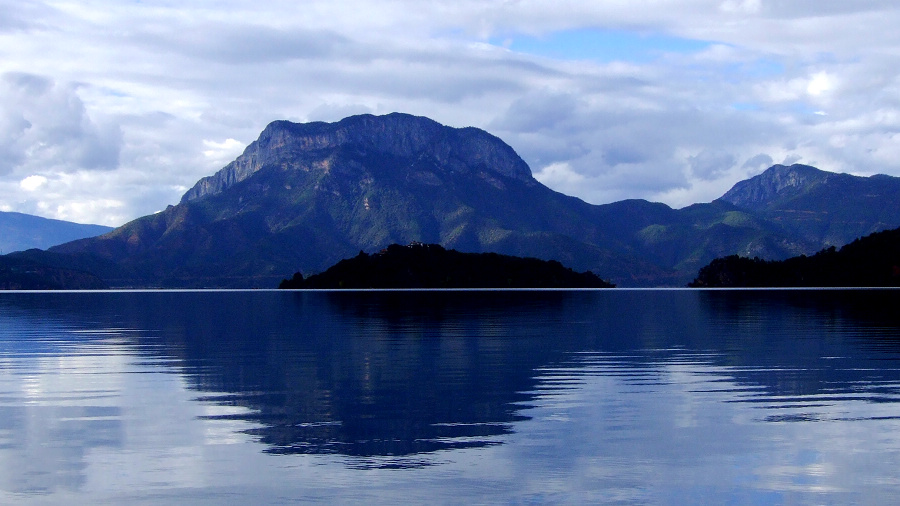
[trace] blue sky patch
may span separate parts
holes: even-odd
[[[762,109],[758,104],[747,102],[737,102],[730,105],[734,110],[743,112],[746,111],[758,111]]]

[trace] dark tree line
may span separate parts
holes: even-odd
[[[614,286],[590,272],[578,273],[558,262],[489,253],[463,253],[453,250],[447,250],[439,245],[414,243],[408,246],[392,245],[378,253],[368,254],[362,251],[354,258],[342,260],[324,272],[305,278],[297,272],[292,279],[283,281],[279,287],[289,289],[364,288],[609,288]]]
[[[900,228],[872,234],[856,240],[838,250],[834,247],[827,248],[811,256],[799,256],[780,261],[770,261],[734,255],[713,260],[710,264],[700,269],[697,278],[688,286],[695,287],[889,287],[900,286]]]

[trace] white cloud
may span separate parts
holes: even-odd
[[[230,138],[220,142],[208,140],[203,140],[203,144],[205,148],[201,153],[209,160],[214,163],[225,165],[238,156],[246,146],[236,139]]]
[[[562,162],[558,162],[549,165],[534,173],[535,178],[544,184],[554,186],[579,184],[585,180],[585,176],[574,171],[569,164]]]
[[[39,175],[32,175],[27,177],[20,181],[19,186],[26,191],[31,192],[35,191],[47,183],[47,178]]]
[[[760,171],[760,164],[745,165],[741,160],[782,160],[799,157],[831,170],[900,175],[896,160],[900,105],[900,6],[889,0],[765,2],[757,0],[674,0],[639,9],[633,2],[422,0],[307,2],[299,9],[295,2],[189,1],[175,5],[103,1],[26,3],[0,0],[0,203],[0,207],[52,216],[84,216],[87,221],[116,224],[177,202],[183,189],[225,165],[273,119],[336,121],[347,114],[401,111],[428,116],[448,125],[483,127],[512,144],[548,185],[598,203],[627,198],[661,199],[673,205],[713,199],[743,176]],[[705,42],[638,61],[597,62],[557,60],[509,51],[502,42],[523,33],[536,37],[575,29],[632,31]],[[33,193],[19,183],[36,174],[46,178],[39,207]]]
[[[107,215],[119,212],[126,205],[122,202],[116,199],[102,198],[97,199],[83,200],[63,203],[56,205],[53,214],[61,219],[71,221],[82,223],[87,223],[92,222],[94,217],[98,215]]]
[[[834,86],[834,78],[826,72],[818,72],[810,77],[806,89],[807,93],[815,97],[820,96],[832,90]]]
[[[761,8],[761,0],[726,0],[720,4],[720,10],[727,13],[746,14],[756,14],[760,12]]]

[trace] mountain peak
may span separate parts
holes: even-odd
[[[231,186],[246,179],[264,167],[278,167],[285,168],[301,166],[306,162],[323,161],[338,152],[352,153],[363,156],[385,155],[399,159],[432,159],[435,166],[462,171],[478,171],[512,178],[530,184],[534,182],[530,169],[511,147],[498,138],[484,131],[473,127],[455,128],[445,126],[428,118],[399,113],[393,113],[382,116],[366,115],[352,116],[333,123],[320,122],[298,123],[282,120],[271,122],[256,140],[247,147],[242,155],[214,175],[202,179],[182,197],[182,203],[220,193]]]
[[[376,251],[390,244],[430,243],[463,252],[488,252],[558,261],[575,269],[601,272],[621,285],[684,284],[705,261],[737,253],[768,258],[783,258],[845,243],[874,231],[900,225],[900,178],[882,176],[869,178],[825,172],[805,165],[776,166],[735,187],[719,201],[675,210],[665,205],[636,200],[596,206],[554,191],[539,183],[511,147],[492,135],[475,128],[451,128],[425,118],[401,114],[353,116],[334,123],[271,122],[241,156],[216,174],[197,183],[178,205],[136,220],[98,238],[80,240],[55,247],[53,252],[106,261],[102,266],[111,286],[224,287],[273,286],[290,272],[316,273],[360,251]]]
[[[810,186],[826,179],[832,174],[807,165],[795,164],[790,166],[780,165],[774,165],[762,173],[747,180],[741,181],[736,184],[719,199],[739,207],[750,209],[760,209],[766,207],[774,201],[790,198],[805,192]]]

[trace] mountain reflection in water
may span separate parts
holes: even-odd
[[[538,323],[544,316],[561,311],[566,293],[549,293],[538,296],[513,292],[497,294],[450,292],[419,293],[296,293],[245,306],[248,295],[218,294],[224,299],[204,310],[205,318],[197,319],[194,308],[172,304],[162,296],[140,306],[134,317],[169,312],[165,349],[179,358],[190,383],[199,391],[231,392],[215,400],[249,408],[245,413],[220,417],[237,417],[259,424],[250,431],[274,453],[337,453],[352,456],[402,456],[438,450],[496,445],[498,436],[511,432],[511,423],[524,419],[517,413],[530,397],[523,393],[534,389],[533,370],[553,355],[545,323]],[[505,322],[512,317],[535,325],[510,327]],[[389,466],[418,465],[416,461],[378,463]],[[472,318],[473,309],[478,308],[478,318]]]
[[[98,448],[123,449],[134,445],[135,424],[161,424],[157,431],[189,433],[178,425],[167,426],[152,399],[122,397],[127,385],[166,381],[182,384],[193,393],[189,402],[207,407],[193,419],[227,428],[219,439],[246,437],[267,454],[339,456],[346,469],[406,469],[439,465],[457,450],[497,447],[527,448],[562,470],[581,452],[597,451],[583,459],[633,466],[653,455],[677,470],[685,459],[733,451],[731,430],[718,416],[738,417],[743,431],[749,424],[884,421],[900,418],[900,321],[896,313],[900,292],[891,290],[613,291],[237,292],[34,293],[0,294],[0,378],[7,387],[0,394],[0,460],[41,454],[44,462],[59,462],[53,473],[39,468],[0,482],[0,489],[20,493],[84,488],[87,455]],[[595,423],[591,440],[567,441],[568,454],[540,454],[546,441],[566,442],[565,432],[553,431],[522,447],[520,431],[539,416],[541,431],[548,420],[570,420],[578,409],[593,410],[578,423]],[[48,384],[38,371],[40,365],[91,382]],[[714,423],[712,432],[684,444],[682,428]],[[729,416],[729,405],[752,408]],[[41,442],[47,439],[68,442],[49,447]],[[700,405],[704,411],[687,414],[682,410]],[[670,404],[673,394],[687,404]],[[87,373],[115,369],[96,377]]]

